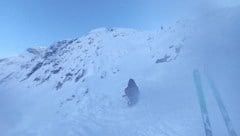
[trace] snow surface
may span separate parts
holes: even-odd
[[[201,113],[193,78],[193,70],[198,69],[201,74],[207,107],[212,128],[213,135],[226,136],[228,133],[216,101],[213,95],[206,75],[210,76],[215,82],[227,109],[236,133],[240,134],[239,84],[240,76],[239,70],[240,66],[239,59],[239,41],[235,36],[240,33],[238,24],[240,20],[238,12],[239,8],[220,11],[194,21],[179,21],[171,27],[167,27],[157,31],[139,31],[131,29],[113,28],[104,28],[96,29],[77,39],[59,41],[47,48],[30,49],[18,56],[0,60],[0,136],[95,136],[99,135],[106,136],[199,136],[205,135]],[[122,97],[129,78],[135,79],[141,93],[140,100],[135,107],[127,107],[127,101]],[[217,26],[212,20],[223,20]]]

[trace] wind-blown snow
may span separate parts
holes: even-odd
[[[231,12],[240,8],[236,8],[209,16],[207,22],[195,21],[179,21],[174,26],[164,28],[158,31],[139,31],[131,29],[114,28],[110,29],[105,28],[95,29],[84,36],[76,39],[59,41],[47,48],[30,49],[18,56],[0,60],[0,134],[5,136],[50,136],[54,135],[63,136],[94,136],[98,135],[113,136],[185,136],[204,136],[204,129],[192,73],[194,69],[199,69],[202,77],[207,106],[212,127],[213,135],[227,135],[227,131],[220,112],[212,94],[206,75],[211,76],[218,86],[236,133],[240,135],[240,120],[238,103],[239,89],[237,82],[239,78],[238,45],[235,37],[239,29],[236,25],[240,19]],[[127,101],[122,97],[129,78],[134,78],[140,90],[141,94],[138,104],[131,108],[127,106]],[[223,20],[231,19],[236,21],[234,24],[230,21],[223,22],[219,25],[211,24],[213,18]]]

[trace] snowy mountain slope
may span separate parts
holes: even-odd
[[[106,122],[106,129],[110,128],[115,122],[129,120],[130,117],[126,116],[126,111],[120,112],[120,109],[126,110],[126,101],[122,97],[124,88],[128,79],[133,77],[139,82],[146,77],[146,75],[153,67],[158,68],[165,63],[171,63],[175,61],[180,53],[186,39],[185,35],[179,36],[174,32],[176,28],[170,28],[155,32],[139,32],[135,30],[127,29],[110,29],[101,28],[92,31],[83,37],[71,40],[60,41],[45,49],[29,49],[21,55],[17,57],[6,59],[1,61],[1,87],[7,90],[11,93],[19,94],[22,104],[27,108],[21,108],[17,117],[20,121],[16,123],[16,130],[10,130],[9,133],[14,135],[19,133],[25,135],[32,133],[43,135],[58,133],[64,135],[69,135],[73,128],[62,129],[67,132],[62,132],[57,128],[62,126],[62,124],[74,123],[83,129],[80,133],[87,131],[85,135],[90,135],[99,131],[112,135],[118,134],[118,127],[126,128],[122,125],[116,126],[116,130],[110,132],[102,130],[104,126],[98,126],[99,122]],[[58,121],[54,120],[49,122],[45,121],[50,126],[49,131],[43,131],[48,128],[39,127],[44,120],[57,116]],[[90,127],[95,125],[96,132],[88,128],[85,131],[84,127]],[[129,135],[136,133],[137,129],[129,133]],[[119,118],[113,119],[116,116],[123,116]],[[41,117],[38,116],[41,111]],[[30,125],[32,130],[28,129]],[[182,24],[178,23],[179,27]]]
[[[91,76],[92,72],[95,72],[99,74],[98,76],[102,78],[108,74],[116,74],[119,70],[118,66],[120,62],[119,61],[124,58],[125,55],[136,51],[139,47],[144,48],[144,52],[147,51],[148,53],[146,57],[152,58],[152,63],[161,63],[174,60],[177,56],[181,49],[185,38],[174,39],[172,43],[166,44],[162,41],[158,40],[154,40],[159,38],[161,34],[166,33],[165,31],[146,34],[143,32],[137,32],[133,30],[124,30],[119,29],[115,30],[99,29],[91,32],[86,36],[77,39],[61,41],[56,43],[45,50],[30,49],[29,48],[25,54],[19,56],[19,58],[10,58],[10,60],[3,60],[1,63],[2,67],[1,71],[4,71],[4,66],[12,67],[13,71],[9,72],[9,69],[1,74],[2,83],[9,78],[12,78],[11,73],[16,72],[13,78],[21,82],[33,81],[34,85],[38,85],[43,83],[48,80],[55,79],[53,80],[58,82],[53,86],[57,89],[61,88],[66,81],[73,80],[77,82],[84,76]],[[158,44],[164,44],[161,50],[157,49]],[[153,39],[154,43],[152,43]]]
[[[223,48],[218,44],[211,46],[212,42],[202,42],[202,39],[211,39],[212,35],[205,35],[209,32],[217,33],[216,37],[221,37],[221,33],[211,26],[207,27],[195,23],[193,27],[186,23],[178,22],[174,26],[158,31],[150,32],[116,28],[112,29],[101,28],[91,31],[86,35],[77,39],[60,41],[47,48],[29,49],[19,56],[0,60],[0,108],[0,129],[1,135],[12,136],[50,136],[54,135],[65,136],[94,136],[98,135],[115,136],[121,135],[126,136],[192,136],[204,136],[204,129],[192,73],[194,69],[200,69],[210,119],[214,135],[228,135],[217,105],[211,92],[205,73],[209,74],[216,82],[232,120],[233,126],[238,135],[240,128],[238,124],[240,120],[238,104],[238,84],[233,79],[232,73],[239,75],[237,71],[238,66],[236,53],[231,51],[238,48],[234,43],[229,42],[228,50],[224,50],[229,54],[234,54],[226,58],[222,53]],[[139,87],[141,94],[139,102],[135,107],[128,108],[126,100],[122,97],[129,78],[133,78]],[[225,63],[231,58],[230,67],[225,67]],[[213,53],[212,49],[221,48]],[[230,23],[222,24],[224,27]],[[237,80],[239,76],[233,77]],[[225,40],[230,39],[226,36]]]

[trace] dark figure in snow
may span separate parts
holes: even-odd
[[[123,95],[123,97],[127,97],[129,107],[130,106],[132,106],[136,104],[138,100],[139,95],[140,93],[138,87],[133,79],[130,79],[128,83],[128,86],[125,90],[125,95]]]

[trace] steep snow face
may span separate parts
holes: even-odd
[[[30,48],[23,54],[13,58],[5,59],[1,60],[1,73],[0,77],[1,81],[0,84],[9,84],[8,80],[13,79],[12,81],[24,84],[28,87],[35,88],[38,86],[47,82],[49,86],[57,90],[63,87],[66,82],[84,82],[86,78],[94,76],[95,77],[99,77],[100,79],[117,74],[121,70],[125,70],[134,71],[135,68],[144,68],[139,66],[144,62],[138,59],[142,54],[146,64],[147,63],[152,64],[167,63],[175,60],[180,52],[186,38],[183,36],[175,37],[173,32],[174,28],[169,29],[156,32],[138,32],[134,30],[124,29],[107,29],[103,28],[94,30],[85,36],[77,39],[60,41],[45,49],[34,49]],[[168,39],[173,37],[176,39]],[[170,44],[167,41],[171,40]]]
[[[2,110],[0,112],[0,134],[5,136],[50,136],[54,135],[63,136],[94,136],[98,135],[113,136],[185,136],[200,136],[204,135],[204,128],[201,116],[201,112],[192,73],[194,69],[199,69],[203,88],[210,120],[212,125],[212,132],[217,135],[227,135],[227,131],[217,104],[211,90],[207,77],[211,77],[219,86],[219,90],[230,117],[232,125],[238,135],[240,129],[238,125],[240,121],[238,102],[239,91],[237,91],[240,87],[235,82],[231,82],[232,73],[219,71],[211,72],[214,66],[224,67],[220,69],[227,70],[221,62],[227,62],[228,58],[224,58],[225,56],[220,55],[222,50],[215,50],[216,56],[212,55],[208,49],[219,48],[225,47],[224,44],[221,46],[210,46],[211,42],[203,42],[203,39],[211,39],[213,35],[205,35],[209,32],[215,32],[220,34],[218,30],[210,26],[205,28],[201,23],[190,24],[178,22],[172,27],[164,28],[158,31],[151,32],[117,28],[111,29],[102,28],[94,30],[82,37],[71,40],[66,40],[57,42],[47,48],[30,49],[18,56],[0,60],[0,106]],[[140,95],[139,102],[133,107],[127,107],[127,101],[122,96],[130,78],[134,79],[140,90]],[[228,69],[236,71],[239,66],[233,59],[230,64],[232,67]],[[231,50],[236,49],[235,43],[233,45]],[[234,57],[229,57],[232,59],[237,58],[234,53]],[[221,57],[221,61],[216,60]],[[227,50],[229,54],[232,51]]]
[[[164,71],[160,71],[163,65],[170,65],[174,63],[179,56],[187,38],[186,35],[178,35],[177,30],[182,31],[183,24],[177,23],[175,27],[165,28],[159,31],[151,32],[141,32],[136,30],[115,28],[111,29],[102,28],[91,31],[86,35],[77,39],[60,41],[45,49],[30,49],[18,56],[1,60],[0,65],[0,83],[2,96],[14,99],[14,102],[4,101],[1,103],[11,103],[11,108],[5,108],[6,112],[14,110],[18,112],[8,118],[14,120],[10,124],[6,123],[4,134],[13,135],[96,135],[100,133],[104,135],[117,135],[121,133],[125,135],[134,135],[134,133],[149,133],[144,130],[140,130],[140,126],[135,128],[129,132],[120,132],[135,124],[130,123],[133,121],[137,121],[140,117],[133,115],[141,111],[131,111],[127,106],[127,101],[122,97],[129,78],[134,78],[140,84],[156,80],[158,76],[154,77],[155,74],[163,75]],[[143,94],[144,94],[144,87],[140,87]],[[2,113],[3,116],[7,113]],[[145,124],[146,122],[140,121]]]

